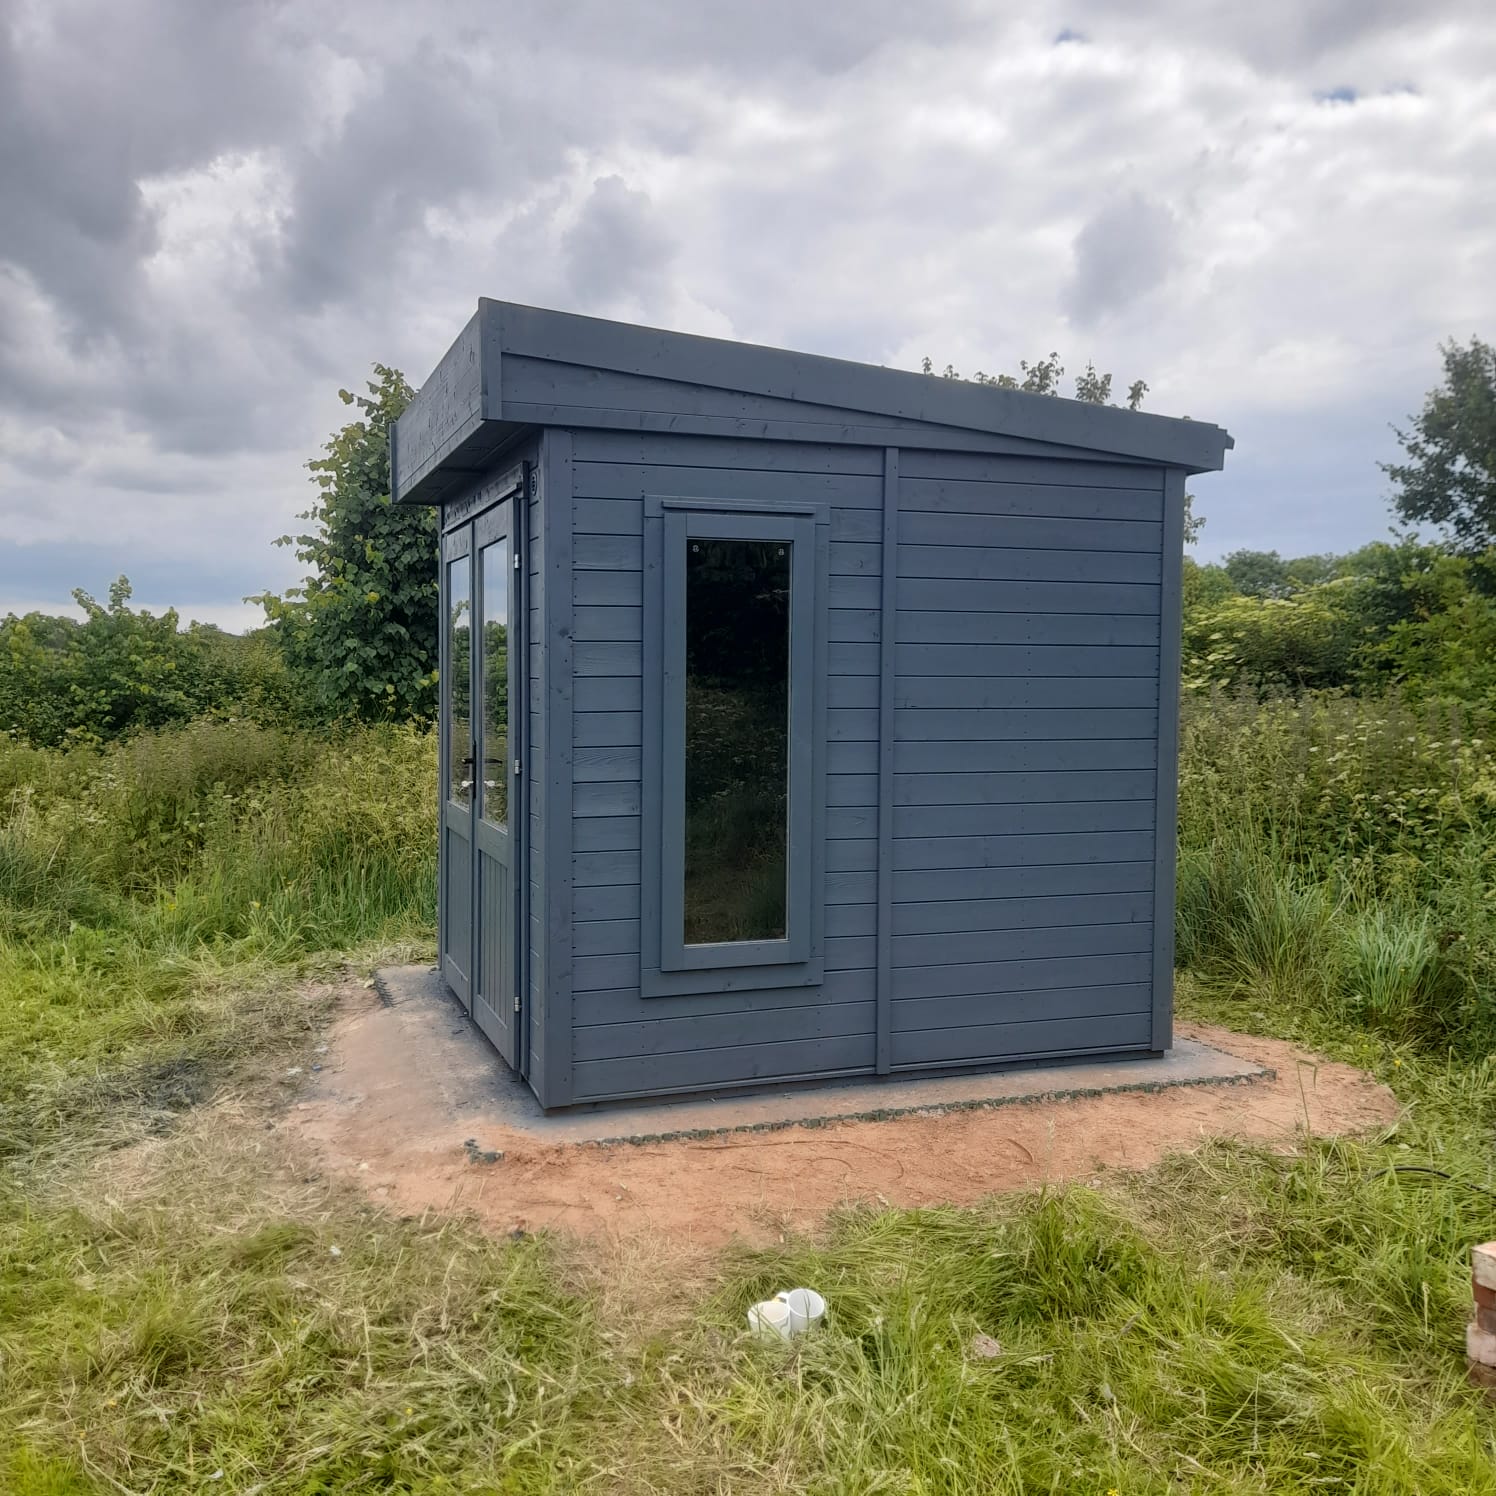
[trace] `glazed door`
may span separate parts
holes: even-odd
[[[473,891],[474,827],[476,802],[474,690],[472,529],[469,525],[442,537],[442,580],[443,628],[440,653],[442,763],[441,767],[439,847],[439,952],[443,977],[471,1012],[474,927]]]
[[[521,637],[520,554],[514,529],[515,499],[507,499],[475,518],[472,527],[475,596],[473,702],[479,768],[474,822],[473,899],[476,915],[471,1010],[474,1020],[513,1068],[524,1071],[519,971],[520,889],[519,829],[525,824],[521,794],[524,641]]]

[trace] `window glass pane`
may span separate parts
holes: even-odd
[[[788,734],[791,543],[691,537],[686,541],[684,939],[687,944],[786,939],[787,893]]]
[[[508,661],[508,621],[512,563],[509,537],[504,538],[482,550],[483,613],[481,654],[484,774],[481,808],[484,819],[499,824],[508,824]]]
[[[470,703],[471,679],[471,605],[470,558],[461,556],[448,565],[449,597],[446,688],[449,705],[449,751],[447,771],[447,791],[449,798],[463,804],[471,804],[472,781],[472,737]]]

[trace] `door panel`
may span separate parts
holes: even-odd
[[[478,517],[473,523],[473,550],[476,557],[477,647],[473,703],[481,771],[474,828],[476,900],[479,916],[472,1011],[475,1020],[511,1066],[522,1069],[518,1006],[517,955],[518,899],[515,825],[519,822],[516,715],[522,699],[519,668],[524,655],[518,633],[516,548],[512,527],[513,502],[508,499]]]
[[[473,697],[473,588],[470,526],[443,538],[442,557],[443,636],[441,642],[442,709],[441,823],[439,876],[441,881],[440,962],[444,977],[470,1012],[472,1005],[471,983],[473,936],[473,828],[476,790]]]

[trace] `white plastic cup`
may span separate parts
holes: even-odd
[[[792,1310],[780,1295],[775,1298],[757,1303],[748,1310],[747,1318],[750,1331],[761,1338],[774,1338],[787,1339],[794,1332],[791,1327]]]
[[[789,1317],[789,1333],[793,1335],[805,1333],[818,1327],[824,1318],[827,1301],[817,1292],[807,1288],[795,1288],[776,1295],[776,1299],[786,1307]]]

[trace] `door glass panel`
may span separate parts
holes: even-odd
[[[693,537],[686,542],[685,715],[684,940],[688,944],[785,939],[787,911],[788,726],[791,565],[791,543]]]
[[[510,539],[505,537],[482,550],[483,618],[481,652],[484,768],[481,813],[487,821],[504,826],[508,820],[508,773],[509,661],[508,628],[512,559]]]
[[[471,596],[470,557],[463,556],[448,563],[447,669],[446,688],[449,707],[449,748],[447,770],[447,794],[450,799],[464,805],[471,804],[473,776],[472,769],[473,744],[470,701],[471,685]]]

